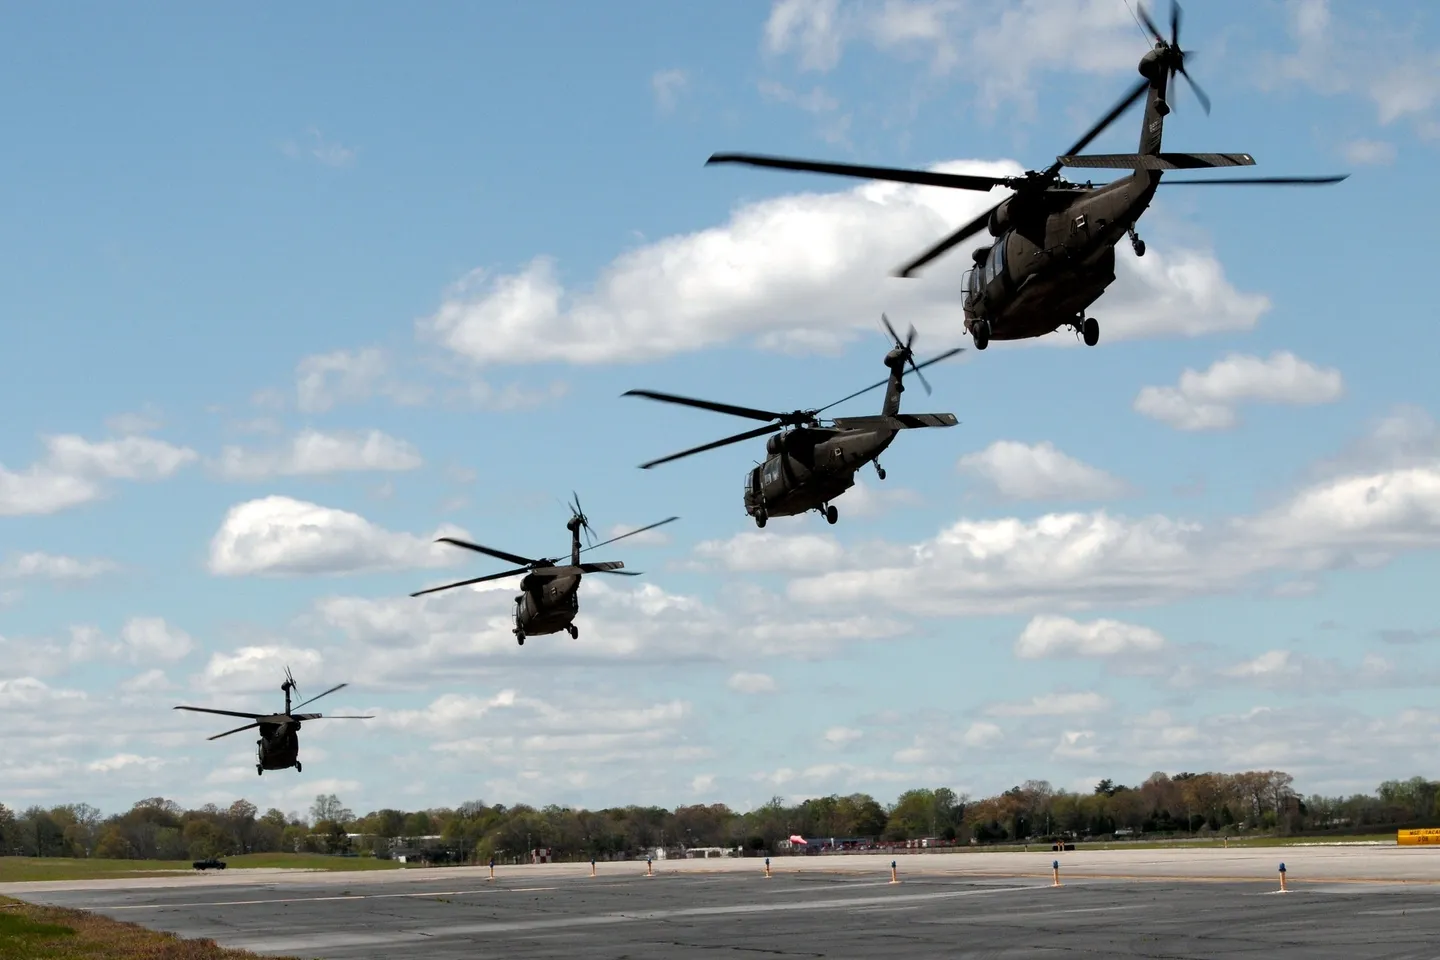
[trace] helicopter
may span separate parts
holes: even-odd
[[[745,511],[763,529],[770,516],[795,516],[815,509],[832,525],[838,521],[838,510],[832,501],[854,485],[856,472],[870,462],[881,480],[887,476],[878,459],[902,429],[953,426],[959,422],[952,413],[905,414],[899,411],[904,375],[913,371],[929,394],[932,389],[919,370],[965,351],[956,347],[917,365],[913,359],[914,325],[910,327],[903,344],[884,313],[881,319],[895,345],[884,358],[890,377],[818,409],[780,413],[643,390],[630,390],[624,394],[750,418],[777,422],[643,464],[642,470],[704,451],[784,430],[766,441],[767,459],[747,473],[744,490]],[[825,410],[879,387],[888,385],[880,416],[837,418],[825,425],[817,416]]]
[[[209,713],[250,719],[254,722],[208,738],[213,740],[256,727],[260,728],[260,737],[257,741],[257,775],[263,775],[264,770],[280,770],[293,766],[299,773],[303,769],[298,757],[298,733],[303,721],[325,718],[334,719],[371,719],[373,716],[337,715],[326,717],[319,713],[296,714],[292,711],[347,686],[344,682],[291,708],[291,692],[298,687],[287,666],[286,678],[280,687],[285,697],[284,713],[272,714],[258,714],[189,706],[177,706],[173,709]]]
[[[598,543],[593,542],[591,527],[576,494],[572,491],[573,504],[566,504],[573,514],[566,525],[572,536],[570,563],[564,566],[555,566],[560,557],[535,560],[454,538],[442,537],[437,540],[520,565],[514,569],[419,591],[409,596],[416,597],[457,587],[524,574],[512,613],[517,644],[523,645],[527,635],[554,634],[563,629],[574,639],[578,639],[578,628],[573,621],[578,612],[578,589],[584,573],[608,573],[627,576],[639,576],[640,572],[624,571],[622,561],[580,562],[581,553],[658,527],[678,519],[674,516]],[[581,532],[583,528],[590,545],[581,549]]]
[[[1252,166],[1255,159],[1247,153],[1169,153],[1160,151],[1164,119],[1172,110],[1167,96],[1177,74],[1187,81],[1208,116],[1211,102],[1186,69],[1185,59],[1195,54],[1179,49],[1180,8],[1172,2],[1170,39],[1166,40],[1142,6],[1139,15],[1155,42],[1138,64],[1143,79],[1098,122],[1043,171],[1028,171],[1021,176],[995,177],[846,164],[737,153],[713,154],[706,164],[740,164],[986,192],[1001,186],[1014,192],[894,272],[905,278],[985,228],[994,240],[972,251],[972,266],[964,277],[963,320],[977,350],[985,350],[991,340],[1019,340],[1044,336],[1070,325],[1089,347],[1099,343],[1099,322],[1085,312],[1115,280],[1115,246],[1127,235],[1136,256],[1144,256],[1145,245],[1134,228],[1160,185],[1220,184],[1318,185],[1342,182],[1349,174],[1313,177],[1239,177],[1161,180],[1165,170]],[[1080,154],[1083,149],[1142,97],[1147,97],[1137,154]],[[1070,183],[1060,177],[1063,168],[1129,169],[1134,173],[1101,185]]]

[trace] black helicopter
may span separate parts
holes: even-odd
[[[904,375],[913,370],[928,393],[932,392],[920,369],[964,351],[956,347],[918,365],[912,359],[916,332],[912,324],[903,344],[884,314],[881,320],[895,343],[883,361],[890,370],[888,378],[818,409],[780,413],[695,399],[646,390],[628,390],[624,396],[637,396],[760,420],[773,420],[778,422],[643,464],[643,470],[687,456],[785,429],[767,441],[767,460],[747,473],[744,494],[745,510],[762,529],[770,516],[793,516],[816,509],[832,524],[837,522],[838,510],[831,502],[854,485],[856,471],[872,462],[881,481],[887,475],[877,459],[902,429],[955,426],[958,421],[952,413],[904,414],[899,411]],[[817,414],[848,400],[888,384],[881,415],[837,418],[824,425]]]
[[[173,709],[210,713],[249,719],[253,722],[208,738],[213,740],[256,727],[260,729],[260,737],[257,741],[257,775],[262,775],[264,770],[279,770],[293,766],[300,773],[302,769],[298,756],[298,733],[303,721],[321,719],[372,719],[367,715],[343,715],[326,717],[319,713],[296,714],[292,711],[347,686],[344,682],[291,708],[291,691],[298,688],[287,666],[286,678],[281,687],[285,697],[284,713],[270,714],[258,714],[190,706],[177,706]]]
[[[1070,325],[1090,347],[1099,341],[1099,323],[1084,313],[1114,281],[1115,245],[1128,235],[1136,256],[1144,256],[1145,246],[1134,228],[1161,184],[1334,184],[1349,176],[1236,178],[1162,180],[1162,171],[1254,165],[1253,157],[1244,153],[1161,153],[1162,124],[1172,108],[1165,97],[1177,73],[1186,79],[1208,115],[1211,102],[1185,69],[1186,52],[1179,49],[1180,6],[1172,3],[1171,32],[1168,42],[1142,7],[1139,14],[1156,43],[1139,62],[1140,81],[1113,109],[1043,171],[1029,171],[1019,177],[992,177],[833,163],[734,153],[712,155],[706,164],[734,163],[987,192],[1001,186],[1013,193],[895,272],[905,278],[984,228],[996,239],[972,252],[973,265],[965,279],[964,321],[977,349],[984,350],[990,341],[1035,338]],[[1147,92],[1138,153],[1091,155],[1078,153]],[[1059,174],[1065,168],[1133,169],[1130,175],[1102,185],[1068,183]]]
[[[593,543],[592,530],[578,500],[578,495],[573,492],[572,516],[566,525],[572,535],[570,563],[564,566],[555,565],[561,557],[535,560],[454,538],[444,537],[437,540],[521,565],[514,569],[419,591],[409,596],[414,597],[467,585],[526,574],[520,584],[521,593],[515,597],[512,616],[517,643],[523,645],[527,635],[553,634],[563,629],[574,639],[578,639],[578,628],[573,621],[578,612],[578,589],[584,573],[608,573],[627,576],[639,576],[640,572],[624,571],[622,561],[580,562],[581,553],[658,527],[678,519],[672,517],[599,543]],[[580,532],[583,527],[590,545],[582,549]]]

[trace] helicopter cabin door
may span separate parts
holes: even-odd
[[[781,488],[783,481],[781,465],[781,454],[776,454],[768,457],[763,466],[762,479],[762,488],[767,497],[773,497],[783,492]]]
[[[986,292],[986,299],[992,303],[1002,298],[1008,287],[1008,278],[1006,274],[1007,259],[1006,250],[1011,233],[1007,232],[997,239],[992,246],[989,257],[985,260],[983,283],[983,288]]]

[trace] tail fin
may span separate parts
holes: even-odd
[[[1140,155],[1158,155],[1161,151],[1164,118],[1170,111],[1166,98],[1169,73],[1158,50],[1153,50],[1141,60],[1140,71],[1150,82],[1142,124],[1138,150]]]

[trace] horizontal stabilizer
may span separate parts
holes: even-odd
[[[947,427],[957,425],[958,421],[953,413],[925,413],[919,414],[901,413],[891,417],[883,416],[867,416],[839,418],[832,422],[838,429],[900,429],[930,427]]]
[[[1156,155],[1136,154],[1107,154],[1077,155],[1058,157],[1059,162],[1066,167],[1079,168],[1167,170],[1178,169],[1194,169],[1254,165],[1255,161],[1251,155],[1243,153],[1161,153]]]

